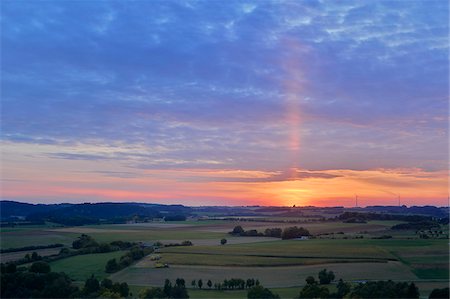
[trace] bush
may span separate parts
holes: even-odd
[[[100,289],[100,285],[98,280],[93,275],[85,281],[84,289],[83,290],[85,294],[90,294],[98,292]]]
[[[193,243],[191,241],[187,240],[185,242],[184,240],[181,244],[181,246],[193,246]]]
[[[298,238],[304,236],[310,236],[310,234],[308,230],[302,227],[299,228],[296,226],[292,227],[289,227],[284,229],[282,233],[281,237],[283,240],[288,239],[293,239]]]
[[[243,232],[244,234],[244,228],[243,230],[242,226],[235,226],[232,232],[230,232],[230,234],[241,235]]]
[[[44,274],[49,273],[51,269],[48,263],[42,261],[38,261],[38,262],[33,263],[30,268],[29,271],[35,273],[40,273]]]
[[[119,270],[119,266],[115,258],[114,258],[110,260],[109,260],[106,265],[105,268],[105,272],[109,273],[113,273],[118,271]]]
[[[282,229],[280,228],[269,228],[265,230],[264,235],[268,237],[272,237],[281,238],[282,234]]]
[[[409,284],[405,282],[396,283],[390,280],[388,281],[381,281],[361,283],[355,287],[353,291],[350,294],[350,298],[419,298],[419,292],[417,288],[414,283]]]
[[[82,234],[79,238],[72,243],[73,250],[74,249],[79,249],[91,247],[98,247],[98,243],[91,237],[85,234]]]
[[[316,284],[307,284],[307,285],[303,287],[299,294],[298,298],[328,298],[329,296],[329,291],[326,287],[322,287]]]
[[[334,280],[335,276],[333,271],[326,272],[328,271],[325,269],[321,270],[318,275],[320,283],[321,284],[329,284]]]
[[[272,299],[281,298],[276,294],[272,293],[269,289],[262,287],[264,286],[258,285],[260,286],[255,286],[250,289],[249,290],[247,293],[247,298],[252,299]]]
[[[143,289],[139,294],[139,298],[144,299],[163,298],[167,298],[167,297],[162,288],[158,287],[152,287],[154,288],[147,289]]]
[[[449,290],[448,286],[447,288],[437,289],[433,289],[429,296],[429,299],[446,298],[450,298]]]

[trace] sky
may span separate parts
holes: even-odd
[[[126,201],[193,205],[276,205],[355,206],[355,194],[361,206],[402,204],[409,205],[448,205],[449,55],[449,2],[440,0],[394,1],[38,1],[19,1],[3,0],[1,6],[1,198],[36,203]]]

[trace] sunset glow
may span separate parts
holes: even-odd
[[[128,201],[193,205],[241,205],[354,206],[356,193],[361,206],[400,204],[447,206],[449,193],[448,152],[448,4],[443,1],[328,2],[321,5],[298,1],[281,5],[268,1],[243,3],[230,1],[180,2],[153,1],[143,2],[40,1],[24,2],[5,1],[2,6],[1,198],[34,203]]]

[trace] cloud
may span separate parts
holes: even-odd
[[[214,175],[214,171],[211,176],[211,172],[205,172],[203,176],[201,171],[192,176],[190,176],[182,180],[193,181],[224,182],[244,182],[248,183],[267,182],[273,182],[296,181],[311,179],[332,179],[342,176],[338,174],[332,174],[324,172],[318,172],[293,169],[288,170],[262,173],[261,172],[247,171],[239,171],[237,175],[229,176],[220,176],[220,172],[218,175]],[[247,175],[253,173],[256,175]],[[235,173],[237,172],[229,171]]]
[[[324,2],[320,1],[295,2],[255,1],[240,3],[233,1],[193,2],[166,1],[162,2],[61,2],[5,1],[2,6],[2,140],[14,143],[16,147],[33,147],[35,157],[78,162],[111,163],[137,170],[198,168],[209,169],[241,169],[281,172],[268,178],[240,178],[244,180],[291,180],[292,176],[282,171],[291,168],[308,169],[309,173],[297,173],[297,179],[306,179],[328,169],[419,168],[430,170],[448,169],[448,3],[441,1]]]

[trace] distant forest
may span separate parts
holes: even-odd
[[[198,216],[202,213],[213,213],[218,216],[225,217],[246,217],[266,215],[267,213],[284,217],[301,217],[308,218],[311,211],[323,216],[319,216],[321,220],[334,221],[345,221],[390,220],[399,220],[411,222],[437,220],[442,224],[448,223],[449,207],[419,206],[372,206],[361,208],[325,207],[262,207],[258,206],[244,207],[190,207],[182,205],[171,205],[136,203],[116,203],[50,204],[31,204],[12,201],[0,201],[1,219],[1,226],[24,225],[35,225],[50,222],[63,225],[75,226],[89,224],[112,223],[124,223],[128,221],[142,222],[159,220],[164,221],[183,221],[192,216]]]

